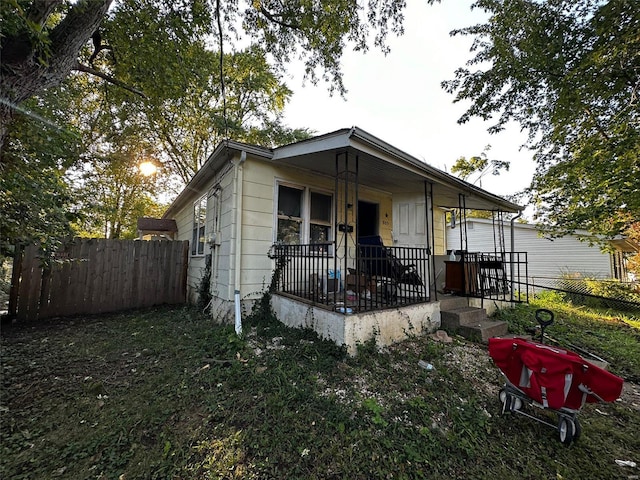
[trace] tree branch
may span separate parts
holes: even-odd
[[[147,98],[145,94],[141,91],[132,87],[121,81],[117,79],[95,69],[77,62],[73,70],[74,70],[90,74],[101,78],[112,84],[113,84],[133,93],[139,95],[144,98]]]
[[[63,0],[34,0],[31,5],[29,9],[27,19],[39,25],[43,25],[51,14],[57,5],[61,4]]]
[[[286,28],[290,28],[296,30],[301,30],[301,26],[298,24],[290,24],[276,18],[275,15],[265,9],[264,6],[260,5],[260,12],[269,20],[281,26]]]
[[[609,136],[600,124],[600,123],[595,116],[592,111],[589,107],[585,106],[584,110],[587,114],[592,120],[595,126],[598,131],[606,141],[607,141],[611,140]]]

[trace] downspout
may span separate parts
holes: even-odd
[[[511,302],[515,301],[514,300],[514,290],[513,286],[514,276],[514,255],[515,249],[514,226],[515,220],[521,217],[523,211],[521,211],[510,220],[510,248],[511,252],[510,257],[511,255],[510,262],[511,260],[510,269],[510,273],[511,295]]]
[[[219,295],[219,267],[218,269],[220,250],[220,221],[219,221],[222,209],[221,187],[217,186],[211,196],[215,199],[215,207],[213,221],[212,237],[210,246],[212,258],[211,263],[211,288],[212,300],[214,291],[218,297]]]
[[[242,325],[240,296],[241,274],[242,242],[242,220],[243,198],[243,171],[242,166],[246,159],[246,151],[243,150],[238,161],[235,163],[234,176],[234,186],[236,195],[235,200],[235,210],[236,214],[235,225],[235,270],[234,293],[235,319],[235,331],[238,336],[242,333]]]

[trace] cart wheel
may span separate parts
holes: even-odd
[[[582,430],[581,424],[579,422],[577,418],[573,420],[574,424],[573,441],[575,442],[580,438]]]
[[[502,411],[503,415],[509,408],[509,404],[508,406],[509,400],[509,396],[506,391],[505,388],[501,388],[499,392],[499,399],[502,405]]]
[[[574,433],[576,430],[575,423],[569,417],[559,416],[558,429],[560,440],[563,443],[568,445],[573,441],[574,437]]]
[[[523,404],[521,399],[513,395],[508,393],[504,387],[499,392],[499,399],[502,404],[503,408],[502,414],[507,411],[512,412],[521,409]]]

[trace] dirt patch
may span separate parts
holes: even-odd
[[[623,391],[621,397],[617,401],[633,410],[640,411],[640,385],[630,382],[625,382],[623,387]]]
[[[475,386],[477,390],[482,392],[487,396],[492,396],[497,395],[499,389],[504,382],[488,354],[486,346],[470,343],[457,343],[451,345],[450,349],[446,352],[444,358],[448,366],[457,369],[467,382],[469,382]]]

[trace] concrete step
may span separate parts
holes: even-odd
[[[440,309],[441,311],[464,307],[468,307],[468,299],[465,297],[449,295],[438,294],[438,300],[440,303]]]
[[[472,340],[478,340],[487,343],[489,338],[507,334],[508,330],[508,324],[503,321],[497,321],[485,319],[474,325],[463,325],[459,326],[456,332],[465,338]]]
[[[441,308],[441,320],[443,328],[450,328],[454,329],[460,326],[467,325],[474,325],[487,318],[485,309],[465,306],[457,308],[442,310]]]
[[[488,339],[495,336],[502,336],[508,334],[508,324],[502,321],[488,320],[486,314],[486,310],[482,308],[470,307],[463,304],[454,297],[450,297],[445,300],[444,305],[441,301],[441,327],[451,334],[457,334],[471,340],[477,341],[488,342]],[[463,297],[462,301],[467,301]]]

